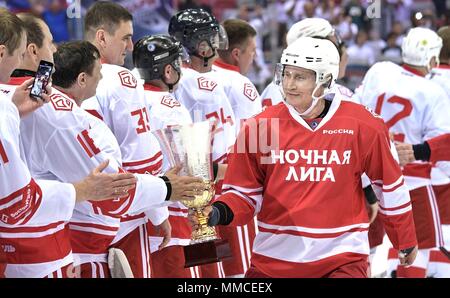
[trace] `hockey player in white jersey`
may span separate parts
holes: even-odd
[[[75,203],[88,199],[96,200],[121,195],[130,187],[134,187],[135,179],[129,174],[110,175],[100,174],[107,164],[103,163],[93,171],[89,177],[78,183],[62,183],[50,180],[33,180],[20,154],[19,127],[19,116],[24,117],[49,101],[50,87],[45,88],[48,94],[43,94],[43,100],[35,101],[28,96],[33,79],[29,79],[13,90],[0,86],[0,229],[0,277],[74,277],[73,262],[66,223],[71,217]],[[10,38],[2,45],[0,63],[0,83],[8,82],[12,71],[19,65],[27,43],[26,33],[23,22],[11,13],[1,9],[0,14],[0,24],[2,28],[0,40],[4,40],[3,33]],[[118,187],[112,183],[124,182],[121,178],[127,181]]]
[[[432,81],[439,83],[442,88],[446,91],[449,101],[450,99],[450,26],[445,26],[440,28],[436,33],[442,38],[443,42],[443,46],[441,50],[439,58],[441,63],[431,70],[429,77]]]
[[[233,19],[222,22],[228,38],[228,49],[224,50],[218,50],[219,58],[214,61],[213,70],[224,86],[236,117],[237,124],[236,127],[238,133],[245,120],[259,114],[262,110],[262,106],[261,99],[258,92],[253,84],[245,75],[253,62],[256,49],[256,32],[252,26],[243,20]],[[226,277],[243,277],[250,264],[250,257],[254,238],[256,234],[256,223],[250,222],[244,226],[234,227],[221,226],[217,228],[222,236],[230,241],[235,258],[231,260],[223,260],[223,266]]]
[[[226,163],[226,159],[229,148],[233,145],[236,137],[236,126],[238,120],[233,110],[221,80],[221,76],[211,71],[217,50],[224,50],[228,48],[228,39],[224,29],[212,15],[201,9],[188,9],[178,13],[171,18],[169,25],[169,33],[182,43],[190,56],[190,64],[183,71],[183,76],[175,93],[176,98],[189,110],[194,122],[213,118],[216,124],[213,145],[213,160],[217,163]],[[229,241],[234,259],[239,263],[244,263],[237,268],[245,268],[249,262],[249,252],[251,234],[244,231],[241,244],[234,241],[238,236],[229,237],[219,231],[220,236]],[[216,194],[220,195],[222,187],[222,181],[217,181],[216,186]],[[207,269],[202,265],[202,275],[206,277],[215,277],[215,275],[204,274]],[[218,268],[223,271],[221,262]],[[224,275],[230,275],[226,271]],[[213,267],[209,265],[205,267]]]
[[[450,251],[450,204],[448,203],[450,194],[450,162],[444,161],[438,161],[432,169],[432,182],[440,214],[441,221],[444,239],[444,248],[439,249],[435,248],[430,251],[430,260],[427,275],[430,277],[450,277],[450,254],[447,252]],[[437,31],[438,36],[442,37],[443,45],[439,56],[440,64],[432,69],[428,76],[431,80],[439,84],[447,92],[447,99],[450,104],[450,26],[444,26]]]
[[[287,46],[300,37],[308,37],[327,38],[335,44],[341,57],[339,71],[339,79],[344,77],[346,69],[348,58],[345,45],[336,31],[327,20],[320,18],[306,18],[294,24],[289,30],[286,37]],[[268,85],[261,95],[263,106],[268,106],[275,105],[283,101],[282,95],[278,86],[273,82]],[[335,93],[340,95],[343,99],[350,100],[353,94],[351,90],[342,85],[335,83],[333,89]]]
[[[121,153],[114,137],[105,124],[78,107],[82,100],[95,94],[97,83],[101,77],[100,70],[99,54],[96,48],[88,42],[80,42],[60,46],[60,52],[56,54],[57,69],[62,73],[55,73],[54,82],[64,93],[55,90],[51,97],[51,103],[24,120],[21,128],[26,157],[31,169],[37,176],[54,177],[62,181],[73,181],[104,159],[111,160],[106,172],[117,172],[121,165]],[[167,190],[167,181],[148,175],[138,175],[138,185],[126,195],[116,195],[116,199],[99,203],[91,202],[77,204],[70,224],[72,247],[78,258],[76,263],[81,263],[81,277],[109,277],[106,259],[107,250],[118,230],[121,215],[146,210],[162,202],[170,195]],[[146,198],[141,193],[153,192],[154,196]],[[64,147],[64,155],[60,149]]]
[[[439,53],[442,46],[442,39],[429,29],[419,28],[412,28],[403,41],[402,50],[403,65],[399,66],[389,62],[380,62],[371,67],[365,77],[362,84],[355,92],[355,97],[370,108],[383,117],[394,139],[398,141],[416,144],[450,131],[450,122],[447,116],[447,112],[450,108],[445,92],[439,85],[424,78],[434,66],[439,63]],[[426,277],[429,249],[443,244],[441,225],[435,195],[431,186],[431,164],[416,162],[402,167],[406,183],[410,191],[419,246],[419,253],[415,263],[411,267],[399,266],[397,270],[397,277]]]
[[[127,171],[145,174],[154,174],[160,171],[162,163],[162,156],[158,142],[150,130],[148,112],[143,87],[129,71],[122,67],[126,53],[132,51],[133,47],[131,39],[133,33],[132,22],[132,15],[124,8],[114,2],[96,2],[90,8],[85,17],[85,25],[86,39],[94,44],[99,50],[102,61],[102,78],[97,88],[96,96],[83,103],[83,107],[101,118],[113,132],[119,144],[122,154],[122,165]],[[146,215],[154,225],[168,225],[168,209],[164,207],[134,216],[129,216],[122,218],[121,226],[112,246],[123,250],[129,261],[132,270],[135,277],[150,277],[149,245],[146,227]],[[145,196],[151,197],[154,193],[148,192]],[[191,193],[195,191],[191,187]]]
[[[256,88],[250,80],[245,76],[254,60],[256,49],[256,31],[251,25],[242,20],[234,19],[223,21],[223,25],[228,37],[228,50],[217,50],[219,57],[214,61],[213,72],[217,73],[217,79],[222,82],[235,115],[237,122],[236,128],[238,134],[242,122],[262,111],[261,99]]]
[[[136,71],[144,82],[145,97],[148,103],[150,130],[155,131],[173,125],[183,125],[193,123],[188,110],[174,97],[173,91],[176,87],[181,77],[181,69],[182,57],[187,58],[180,43],[172,37],[163,35],[155,35],[141,38],[134,46],[133,55],[133,62]],[[147,227],[150,238],[152,277],[159,278],[181,278],[198,277],[198,268],[183,268],[185,264],[183,246],[190,244],[190,226],[186,219],[188,210],[183,204],[175,202],[169,206],[169,219],[172,231],[170,240],[164,248],[158,247],[168,240],[161,237],[159,231],[149,222]],[[166,171],[169,166],[167,160],[164,156],[162,171]]]

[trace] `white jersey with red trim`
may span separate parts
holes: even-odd
[[[262,103],[263,107],[267,107],[269,106],[276,105],[279,103],[284,101],[280,88],[282,88],[273,82],[271,82],[263,91],[261,95]],[[335,83],[332,87],[331,93],[337,94],[343,100],[355,101],[352,98],[353,92],[345,86]]]
[[[102,68],[101,72],[103,77],[98,84],[96,96],[83,102],[82,107],[91,113],[101,118],[112,131],[118,142],[122,154],[123,168],[128,171],[136,173],[156,175],[160,173],[162,164],[162,154],[157,140],[150,131],[149,114],[147,105],[144,96],[144,92],[142,84],[133,75],[129,70],[120,66],[108,64],[102,64]],[[125,217],[118,235],[114,240],[114,244],[141,224],[145,224],[144,214],[133,217]],[[154,215],[150,217],[153,223],[158,224],[162,222],[167,216],[167,211],[165,207],[161,209],[148,210]],[[143,196],[149,197],[153,195],[152,191]]]
[[[145,96],[149,106],[150,127],[152,131],[163,129],[172,125],[182,125],[191,124],[192,120],[188,110],[175,98],[173,93],[170,93],[150,84],[144,84]],[[168,206],[169,214],[169,218],[172,228],[171,238],[167,246],[178,245],[187,245],[190,243],[191,231],[190,225],[187,220],[188,209],[181,202],[173,202]],[[152,253],[158,250],[158,247],[162,240],[157,231],[149,228],[149,234],[151,238],[150,245],[150,249]],[[165,157],[163,163],[163,171],[168,170],[170,166]]]
[[[216,60],[213,65],[212,72],[216,74],[216,80],[221,82],[223,85],[227,96],[231,104],[232,109],[238,122],[236,126],[237,132],[238,133],[243,121],[256,115],[262,111],[262,107],[261,98],[254,84],[245,76],[240,73],[238,67],[225,63],[220,60]]]
[[[447,102],[450,103],[450,66],[442,64],[438,67],[433,69],[432,70],[428,77],[432,81],[437,83],[447,92]],[[441,161],[436,163],[436,167],[433,167],[432,172],[432,181],[433,185],[442,185],[450,183],[450,162],[445,162]]]
[[[450,102],[441,99],[446,98],[444,90],[437,84],[414,73],[409,69],[402,67],[390,62],[380,62],[371,67],[366,74],[362,83],[356,91],[354,97],[363,104],[372,109],[384,119],[390,132],[394,133],[394,139],[403,142],[414,144],[421,143],[431,138],[450,132],[450,120],[447,113],[450,109]],[[417,162],[404,167],[404,175],[410,190],[429,185],[430,181],[430,164]]]
[[[174,94],[176,99],[187,108],[194,122],[204,121],[211,118],[215,124],[214,129],[213,146],[213,150],[212,154],[214,162],[223,162],[226,158],[228,150],[234,143],[236,136],[236,119],[222,84],[215,79],[215,75],[211,72],[205,73],[200,73],[190,68],[182,68],[183,75]]]
[[[317,277],[324,276],[342,265],[359,260],[365,260],[369,254],[368,233],[369,224],[360,177],[364,172],[372,180],[381,185],[380,214],[386,223],[386,230],[395,247],[403,249],[417,244],[409,194],[400,169],[389,150],[389,135],[383,122],[360,105],[336,98],[332,101],[329,111],[313,131],[292,107],[282,104],[268,108],[256,117],[247,121],[229,158],[228,169],[224,180],[223,193],[218,200],[226,203],[234,212],[233,225],[241,225],[257,214],[259,232],[256,236],[253,248],[252,263],[261,273],[274,277]],[[272,148],[253,146],[255,137],[262,132],[272,134]]]
[[[75,190],[73,185],[49,180],[34,180],[20,156],[19,133],[19,115],[16,108],[9,99],[0,96],[0,249],[0,263],[7,263],[5,277],[43,277],[73,262],[67,223],[71,217],[75,204]],[[1,85],[0,90],[9,90]]]
[[[428,77],[433,81],[437,83],[445,90],[447,94],[447,97],[450,101],[450,65],[446,65],[442,64],[438,67],[432,69],[431,72]]]
[[[121,153],[114,135],[104,123],[77,106],[73,100],[54,88],[50,103],[41,108],[23,120],[20,127],[25,156],[31,172],[36,177],[48,179],[53,179],[65,182],[74,182],[82,180],[101,162],[108,159],[110,164],[103,172],[110,173],[115,173],[121,169]],[[137,186],[126,197],[98,202],[91,202],[87,201],[76,204],[70,224],[73,251],[81,259],[75,261],[82,263],[94,260],[105,262],[107,249],[118,232],[121,217],[127,214],[137,214],[164,203],[167,190],[164,181],[159,178],[148,175],[136,175],[138,179]],[[149,197],[143,196],[151,191],[153,195]],[[10,86],[12,90],[16,86]]]

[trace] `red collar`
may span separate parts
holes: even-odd
[[[226,69],[240,73],[240,69],[239,66],[232,65],[225,62],[221,59],[219,58],[215,60],[214,65],[221,68]]]
[[[11,77],[8,83],[6,84],[11,85],[20,85],[27,80],[33,77],[29,76],[24,76],[22,77]]]
[[[162,88],[152,85],[148,83],[144,83],[144,90],[151,91],[157,91],[161,92],[163,91]]]
[[[443,69],[450,69],[450,65],[448,64],[438,64],[440,65],[436,68]]]
[[[425,77],[425,75],[421,73],[417,70],[408,66],[408,65],[403,64],[402,67],[406,70],[412,73],[421,77]]]

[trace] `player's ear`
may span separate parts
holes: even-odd
[[[236,47],[237,48],[232,49],[231,51],[231,55],[234,60],[238,61],[241,53],[240,49]]]
[[[163,75],[165,80],[168,81],[166,80],[170,79],[171,75],[174,70],[172,66],[169,64],[167,64],[164,68],[164,70]]]
[[[87,73],[83,72],[79,74],[77,78],[77,83],[80,87],[84,87],[86,84],[86,74]]]
[[[0,62],[2,58],[3,59],[6,54],[7,49],[5,45],[0,45]]]
[[[105,30],[101,29],[98,29],[95,35],[95,39],[97,42],[101,47],[105,47],[106,45],[106,34]]]

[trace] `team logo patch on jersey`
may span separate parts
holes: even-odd
[[[137,82],[136,78],[128,71],[124,70],[118,73],[118,74],[120,78],[121,82],[122,85],[129,88],[136,88],[137,86]]]
[[[244,95],[252,101],[253,101],[257,98],[258,94],[257,91],[253,85],[249,83],[245,83],[244,88]]]
[[[73,102],[69,99],[59,94],[54,94],[50,96],[51,102],[55,110],[60,111],[72,111],[73,107]]]
[[[170,96],[166,95],[164,96],[163,96],[161,100],[161,104],[170,108],[176,107],[177,106],[181,106],[181,104],[174,98]]]
[[[211,92],[214,90],[217,85],[217,83],[212,80],[209,79],[204,77],[201,77],[197,79],[198,83],[199,89],[204,90],[210,91]]]

